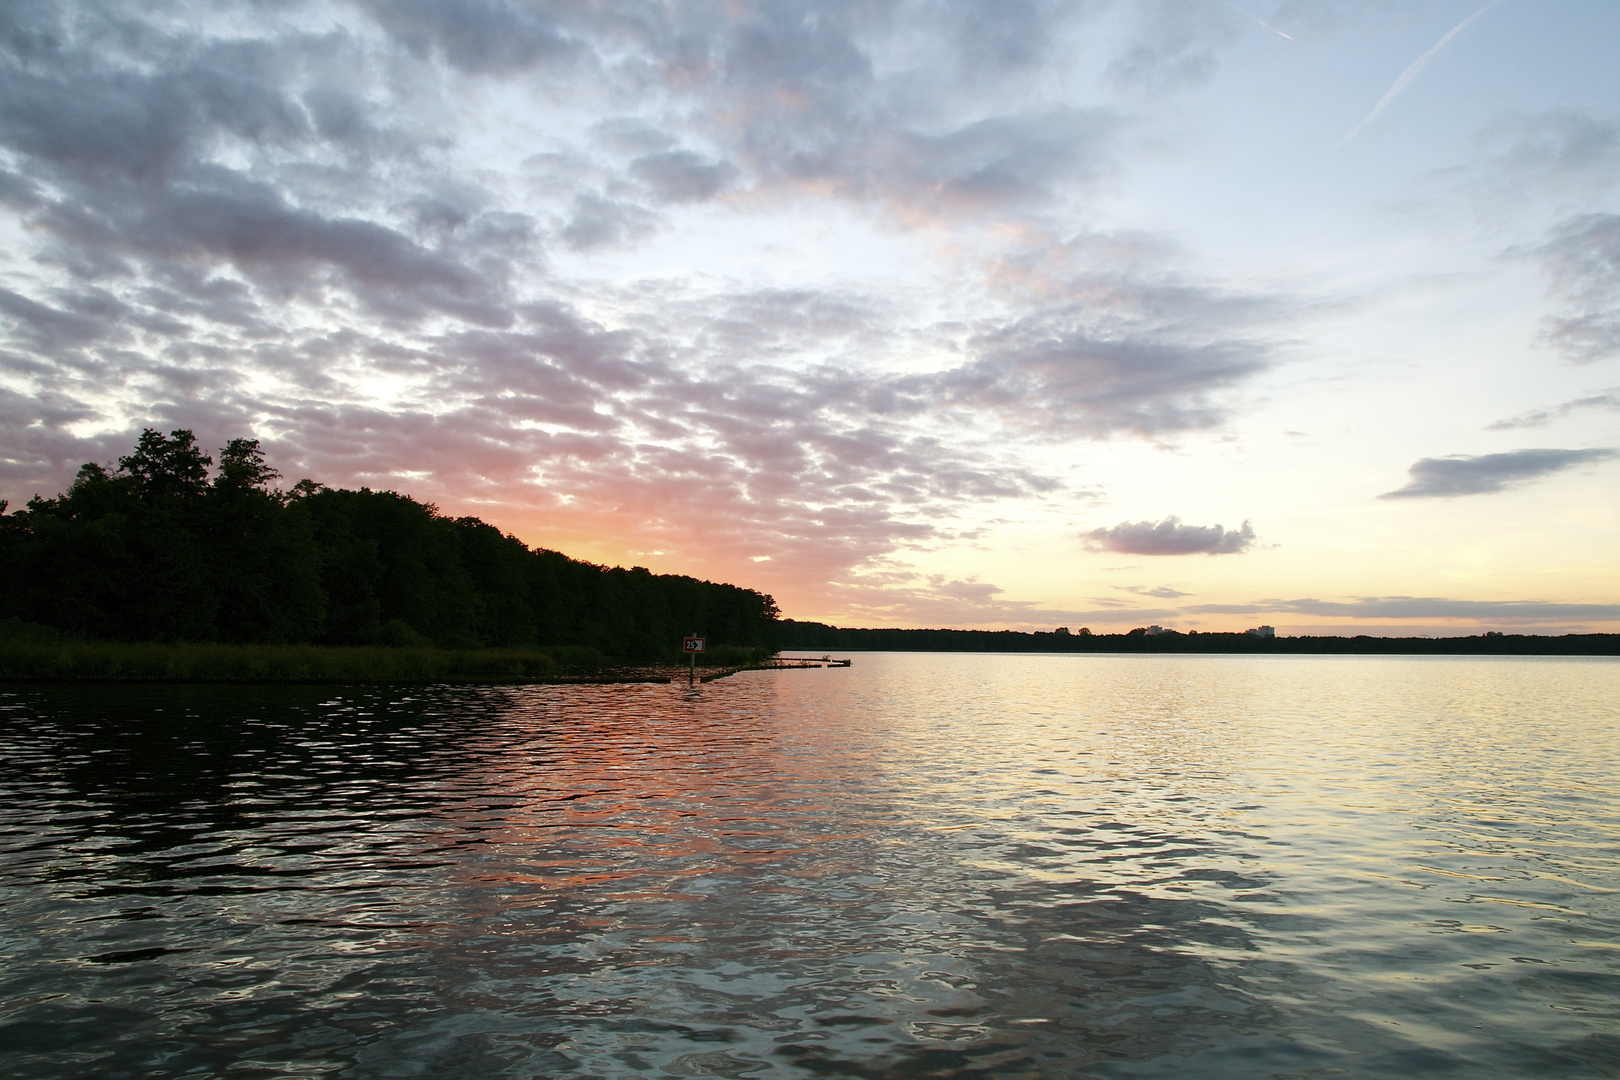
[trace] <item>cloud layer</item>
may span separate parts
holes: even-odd
[[[1348,601],[1328,601],[1311,598],[1260,601],[1247,604],[1211,604],[1193,605],[1184,609],[1188,614],[1297,615],[1373,620],[1466,620],[1486,624],[1524,624],[1610,621],[1620,617],[1620,604],[1590,603],[1565,603],[1541,601],[1474,601],[1432,597],[1385,596],[1356,598]]]
[[[959,567],[935,576],[936,552],[972,553],[1005,520],[1042,518],[1073,544],[1075,514],[1114,499],[1114,520],[1184,503],[1173,489],[1141,511],[1131,488],[1163,446],[1256,448],[1255,409],[1308,406],[1295,392],[1324,372],[1313,326],[1367,301],[1268,250],[1310,207],[1268,204],[1308,194],[1275,153],[1231,154],[1272,123],[1221,123],[1235,87],[1298,74],[1298,50],[1383,27],[1385,4],[1279,5],[1257,15],[1189,0],[906,0],[555,4],[528,0],[103,0],[0,5],[0,499],[60,490],[80,462],[125,454],[142,426],[192,427],[209,446],[254,434],[283,475],[404,490],[578,555],[739,580],[794,603],[885,619],[1086,622],[1125,608],[1112,579],[1068,587],[1116,598],[1024,605]],[[1522,232],[1551,289],[1543,337],[1562,366],[1613,357],[1620,291],[1614,214],[1577,193],[1611,183],[1620,126],[1574,105],[1494,122],[1481,152],[1505,189],[1557,190],[1557,207]],[[1254,531],[1169,519],[1098,528],[1082,538],[1098,552],[1228,555],[1254,548]],[[1400,498],[1492,490],[1608,451],[1538,451],[1589,456],[1497,468],[1494,457],[1421,461]],[[1608,406],[1577,386],[1547,393],[1567,404],[1515,424]],[[1290,126],[1282,142],[1333,141],[1353,114],[1317,130]],[[1136,595],[1143,604],[1176,601],[1199,585],[1183,579]],[[1231,506],[1265,498],[1265,481],[1232,477]]]
[[[1067,224],[1116,168],[1131,117],[1030,89],[1060,43],[1087,32],[1090,6],[932,0],[852,5],[753,3],[538,5],[497,1],[205,4],[9,5],[0,12],[0,204],[16,241],[0,274],[0,485],[14,502],[63,486],[80,460],[110,460],[146,425],[192,427],[214,444],[241,433],[261,436],[284,475],[400,488],[552,538],[623,536],[701,572],[773,562],[806,579],[835,579],[901,546],[949,538],[948,519],[963,507],[1055,491],[1061,481],[1025,464],[1018,447],[1068,440],[1171,436],[1224,423],[1234,392],[1279,361],[1291,308],[1287,296],[1218,285],[1176,269],[1174,249],[1148,237],[1109,236]],[[653,243],[704,214],[770,215],[836,204],[899,245],[932,247],[943,230],[995,238],[952,263],[968,295],[908,295],[859,272],[788,286],[690,273],[634,281],[593,272],[589,258]],[[1144,24],[1131,79],[1215,63],[1206,47],[1231,29],[1223,17],[1150,57],[1165,28]]]

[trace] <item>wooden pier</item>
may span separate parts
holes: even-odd
[[[835,659],[828,656],[817,658],[792,657],[788,658],[776,657],[758,663],[728,668],[698,677],[698,681],[706,683],[732,675],[742,671],[765,670],[776,670],[837,667],[847,668],[852,666],[851,658]]]

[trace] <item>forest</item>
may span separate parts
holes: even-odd
[[[434,507],[393,491],[336,489],[305,479],[282,491],[256,439],[232,439],[219,453],[217,465],[184,428],[165,435],[148,428],[116,468],[85,463],[69,489],[53,498],[35,497],[13,514],[0,501],[0,620],[13,619],[95,641],[430,646],[451,649],[557,646],[594,649],[608,656],[653,659],[680,653],[680,637],[696,630],[715,645],[774,650],[777,608],[771,596],[732,585],[581,562],[551,550],[534,549],[476,517],[446,517]]]

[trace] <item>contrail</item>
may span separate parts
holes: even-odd
[[[1357,136],[1403,91],[1412,83],[1438,52],[1475,20],[1504,1],[1492,1],[1454,27],[1404,71],[1366,117],[1331,149],[1337,150]]]
[[[1235,12],[1250,19],[1262,27],[1275,33],[1289,40],[1293,40],[1291,36],[1265,22],[1256,16],[1229,3],[1225,5]]]

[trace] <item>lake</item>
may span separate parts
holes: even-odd
[[[852,669],[752,672],[700,686],[454,687],[0,686],[0,1074],[23,1077],[862,1077],[1592,1077],[1620,1075],[1620,660],[1580,658],[1333,657],[855,654]]]

